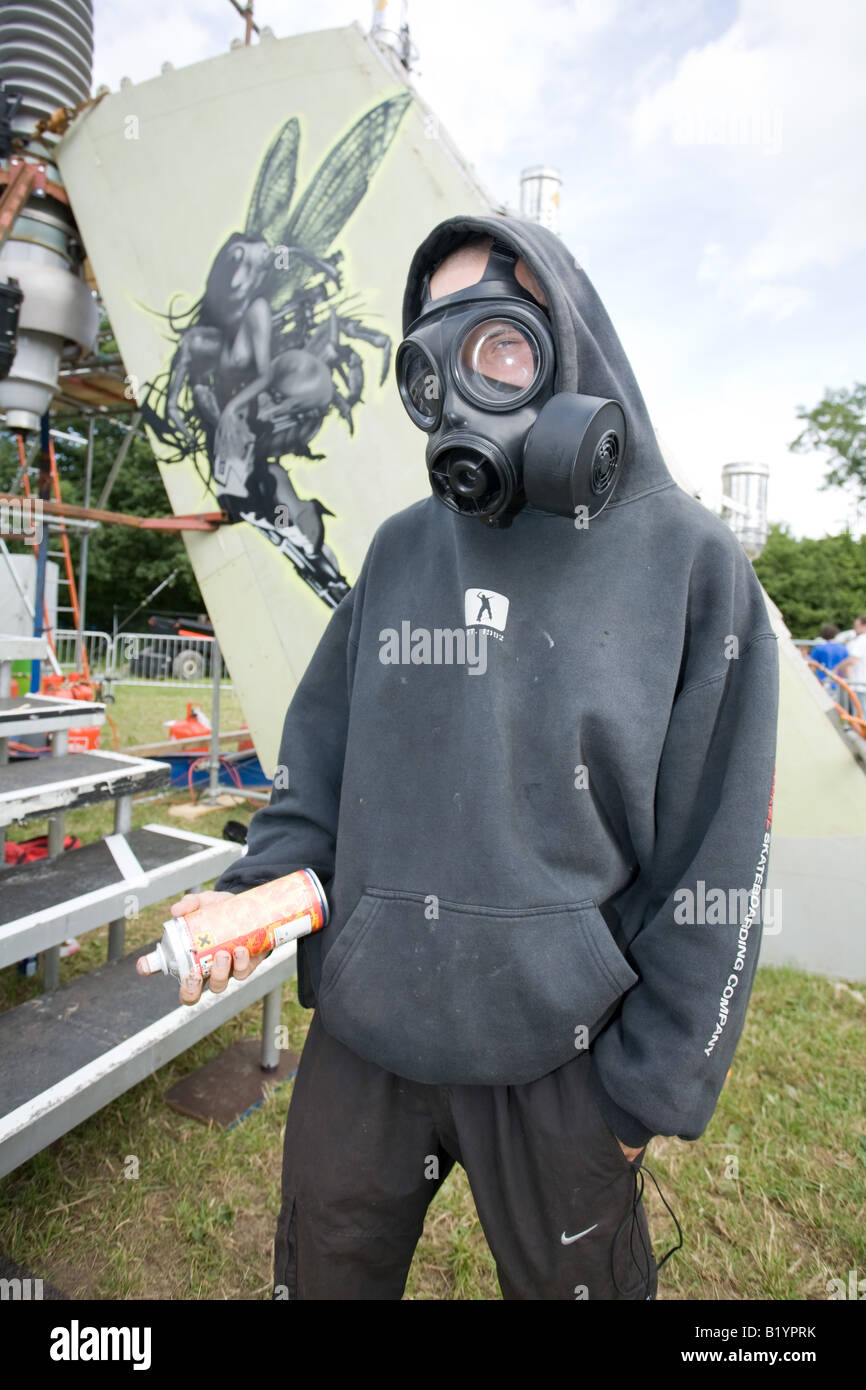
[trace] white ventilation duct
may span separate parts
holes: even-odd
[[[767,513],[767,485],[769,470],[766,465],[758,463],[729,463],[722,467],[722,507],[721,516],[737,536],[750,559],[755,560],[763,551],[768,536]]]

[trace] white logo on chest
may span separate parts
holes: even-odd
[[[465,591],[465,626],[485,628],[500,640],[506,625],[509,607],[509,599],[505,596],[489,589],[472,588]]]

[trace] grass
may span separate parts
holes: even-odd
[[[759,969],[745,1029],[715,1115],[699,1142],[654,1138],[645,1159],[684,1230],[684,1245],[659,1274],[660,1300],[824,1300],[829,1279],[866,1275],[866,1132],[863,1039],[866,1000],[859,988],[790,969]],[[260,1035],[260,1007],[252,1006],[0,1181],[0,1250],[74,1299],[268,1299],[271,1294],[273,1236],[279,1208],[282,1139],[292,1082],[273,1087],[261,1107],[231,1131],[203,1125],[170,1110],[162,1096],[172,1085],[235,1041]],[[409,1275],[405,1298],[420,1300],[490,1300],[500,1298],[493,1260],[481,1231],[465,1172],[456,1165],[432,1202]],[[120,687],[112,712],[125,744],[162,738],[161,719],[184,713],[182,693]],[[676,1230],[649,1176],[643,1195],[657,1259],[676,1242]],[[82,951],[61,963],[62,983],[106,960],[107,927],[81,937]],[[282,1019],[293,1051],[301,1051],[311,1015],[297,1004],[293,988],[284,991]],[[39,980],[20,977],[14,968],[0,972],[0,1009],[40,993]],[[111,829],[111,808],[95,807],[68,816],[68,828],[88,840]],[[166,904],[149,909],[127,927],[127,950],[157,937]],[[248,821],[254,808],[216,811],[194,824],[201,833],[219,835],[227,817]],[[134,809],[133,824],[169,818],[167,800]],[[221,721],[226,728],[241,722],[226,696]],[[37,832],[35,822],[19,828],[20,838]]]
[[[165,722],[185,718],[188,702],[200,706],[209,717],[211,710],[211,688],[189,688],[178,684],[173,686],[119,685],[115,687],[116,703],[107,705],[107,711],[116,726],[119,739],[118,747],[163,741],[170,737]],[[220,728],[228,730],[239,729],[245,720],[240,701],[229,684],[222,682],[220,694]],[[115,747],[111,726],[107,723],[102,730],[100,746],[109,751]]]

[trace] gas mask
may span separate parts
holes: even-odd
[[[494,239],[485,273],[478,283],[431,302],[428,275],[425,279],[422,309],[398,349],[395,366],[400,395],[410,419],[429,436],[426,457],[433,493],[451,510],[497,527],[508,526],[526,503],[547,512],[587,520],[597,515],[609,501],[615,486],[626,441],[625,417],[618,402],[567,392],[554,393],[555,349],[547,313],[515,278],[516,251]]]

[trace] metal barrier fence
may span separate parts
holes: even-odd
[[[112,655],[112,639],[108,633],[96,630],[84,630],[80,634],[74,630],[59,630],[53,634],[57,660],[64,671],[80,670],[82,662],[81,651],[82,645],[86,655],[91,674],[95,676],[105,676],[110,674]]]
[[[189,637],[151,633],[120,632],[114,639],[107,633],[86,630],[81,634],[92,675],[123,684],[210,686],[213,678],[214,639],[205,636]],[[76,661],[78,635],[75,631],[61,630],[54,635],[58,659],[62,668],[72,670],[81,664]],[[231,680],[220,652],[220,680]]]
[[[188,637],[150,633],[120,633],[115,640],[113,674],[116,679],[126,682],[156,681],[164,683],[182,682],[188,684],[200,681],[210,683],[214,674],[212,667],[215,643],[211,637]],[[220,679],[228,679],[228,673],[220,654]]]

